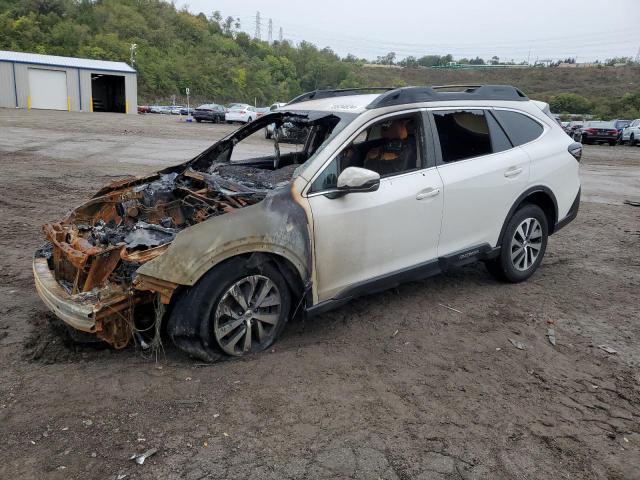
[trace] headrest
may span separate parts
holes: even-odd
[[[405,140],[408,136],[408,132],[406,126],[399,120],[394,120],[388,127],[383,129],[382,134],[382,138],[389,140]]]

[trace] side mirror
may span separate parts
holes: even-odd
[[[367,169],[356,167],[348,167],[340,174],[337,180],[337,188],[325,193],[325,197],[333,199],[341,197],[349,193],[364,192],[370,192],[378,190],[380,183],[380,175],[376,172]]]

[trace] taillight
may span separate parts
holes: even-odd
[[[613,135],[616,135],[620,132],[617,130],[610,130],[610,132],[609,133]]]
[[[591,134],[596,133],[597,130],[593,128],[588,128],[584,130],[586,131],[585,132],[589,133]]]
[[[577,142],[574,142],[568,146],[568,152],[579,162],[580,162],[582,153],[582,144]]]

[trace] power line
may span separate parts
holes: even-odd
[[[261,23],[260,12],[258,11],[256,12],[255,23],[255,31],[254,38],[259,39],[261,39]]]

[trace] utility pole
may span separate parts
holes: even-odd
[[[635,57],[635,63],[640,63],[640,48],[639,48],[637,53]]]
[[[258,10],[256,14],[255,25],[255,29],[254,38],[259,39],[261,38],[261,22],[260,13]]]
[[[271,44],[272,44],[273,38],[273,23],[271,18],[269,18],[268,23],[268,43]]]
[[[279,42],[282,43],[283,39],[283,30],[281,26],[279,29]]]
[[[130,46],[130,65],[133,69],[134,68],[135,60],[135,56],[137,48],[137,44],[133,43]]]

